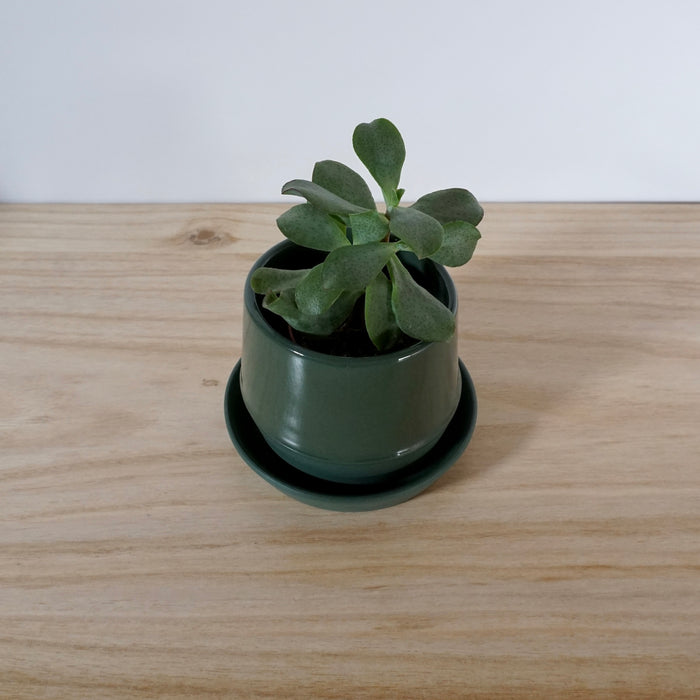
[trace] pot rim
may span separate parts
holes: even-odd
[[[369,356],[342,356],[325,353],[303,347],[276,331],[265,319],[256,300],[257,294],[252,290],[251,278],[256,269],[263,267],[277,254],[286,248],[304,248],[289,240],[284,240],[276,244],[257,259],[246,277],[244,293],[244,303],[249,316],[270,339],[286,348],[290,352],[300,357],[329,364],[366,364],[404,361],[422,353],[435,344],[435,342],[419,340],[407,347],[396,351]],[[446,287],[448,299],[448,308],[456,314],[458,303],[456,288],[451,277],[443,265],[430,260]]]

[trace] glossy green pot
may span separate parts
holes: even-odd
[[[310,475],[336,483],[369,484],[390,480],[392,474],[419,460],[437,443],[456,411],[462,388],[455,335],[450,341],[438,343],[419,342],[403,350],[371,357],[340,357],[303,348],[273,328],[251,287],[249,274],[244,294],[243,344],[240,371],[240,392],[247,411],[266,442],[286,463]],[[425,287],[456,313],[457,299],[453,282],[442,266],[410,256],[403,261]],[[309,267],[309,251],[285,240],[271,249],[256,262],[250,274],[261,265],[294,269]]]

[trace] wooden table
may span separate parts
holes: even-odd
[[[244,464],[229,441],[222,412],[224,384],[240,352],[241,300],[246,270],[279,236],[274,223],[280,205],[0,206],[0,461],[0,698],[471,698],[699,698],[700,688],[700,205],[487,204],[482,240],[471,264],[452,272],[460,292],[459,350],[475,381],[481,407],[473,442],[452,470],[421,496],[397,507],[368,513],[345,514],[314,509],[281,495]]]

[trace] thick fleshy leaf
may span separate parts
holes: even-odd
[[[468,190],[461,188],[450,188],[429,193],[420,198],[411,207],[431,216],[443,224],[455,221],[464,221],[477,226],[483,218],[483,209],[474,196]]]
[[[353,245],[362,244],[380,241],[386,237],[389,231],[389,221],[384,215],[376,211],[370,211],[359,214],[351,214],[349,218],[350,225],[352,232],[352,241]]]
[[[430,256],[431,259],[441,264],[454,267],[463,265],[471,259],[477,243],[481,236],[476,227],[464,221],[457,221],[445,224],[442,244],[439,250]]]
[[[455,318],[450,310],[429,292],[414,281],[410,274],[403,266],[397,258],[393,257],[388,264],[393,287],[392,292],[392,305],[398,325],[404,333],[416,339],[436,342],[449,340],[453,335],[455,328]]]
[[[289,194],[304,197],[311,204],[315,207],[329,214],[345,214],[358,213],[366,210],[368,207],[362,207],[346,200],[314,182],[300,179],[295,179],[285,184],[282,189],[282,194]]]
[[[316,162],[312,175],[312,181],[330,192],[355,205],[372,210],[376,209],[376,204],[367,183],[359,174],[347,166],[339,162],[330,160]]]
[[[401,335],[391,303],[392,284],[383,272],[380,272],[367,287],[365,297],[364,315],[366,328],[370,338],[377,349],[381,352],[388,350],[395,344]]]
[[[355,245],[338,249],[329,253],[323,264],[323,275],[324,285],[331,289],[341,289],[351,291],[363,291],[384,267],[389,259],[398,249],[398,245],[394,243],[375,242],[361,245]]]
[[[294,270],[262,267],[255,270],[251,278],[251,286],[254,292],[261,294],[267,294],[271,292],[280,292],[287,289],[293,289],[310,273],[310,269]]]
[[[338,298],[343,289],[330,289],[323,286],[323,262],[310,270],[306,276],[299,283],[295,289],[295,299],[297,306],[303,313],[311,315],[317,315],[326,312]]]
[[[344,292],[326,312],[316,315],[305,314],[297,307],[294,290],[286,290],[279,295],[268,294],[263,301],[264,307],[284,318],[287,323],[297,330],[307,333],[318,335],[328,335],[338,328],[347,318],[351,313],[360,294],[356,293]]]
[[[361,123],[355,129],[353,135],[353,148],[360,159],[380,186],[388,206],[394,206],[398,204],[397,190],[405,157],[405,146],[402,138],[397,128],[387,119],[381,118],[368,123]]]
[[[349,241],[339,226],[329,215],[309,204],[301,204],[293,207],[280,216],[277,220],[277,224],[282,233],[288,238],[299,245],[317,250],[330,251],[340,247],[350,245]]]
[[[443,233],[443,227],[439,222],[430,216],[416,209],[403,207],[397,207],[390,213],[390,230],[392,234],[407,244],[420,259],[431,255],[439,249],[442,243]]]

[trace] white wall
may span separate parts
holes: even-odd
[[[0,0],[0,201],[280,201],[279,188],[288,178],[309,177],[314,160],[333,157],[361,169],[351,150],[350,134],[357,123],[386,115],[404,134],[408,152],[403,181],[407,200],[441,187],[466,186],[484,200],[699,200],[700,188],[700,3],[689,0],[575,0],[425,0],[297,0]]]

